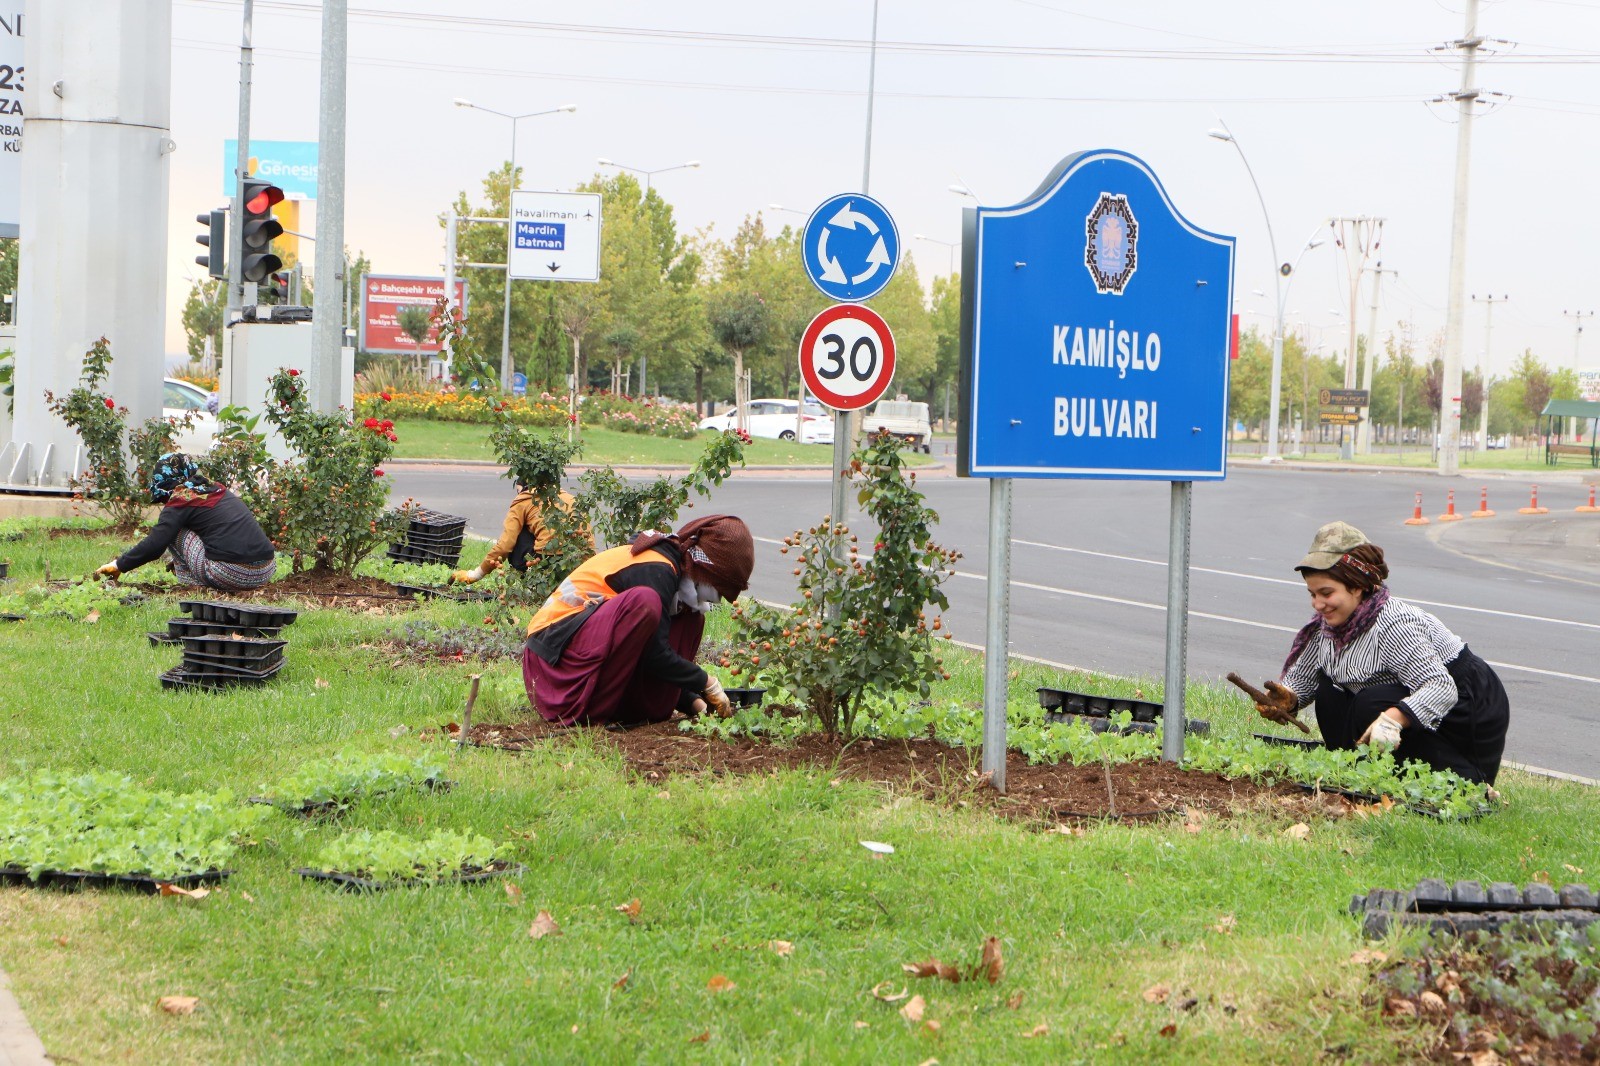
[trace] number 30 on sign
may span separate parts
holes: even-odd
[[[805,331],[799,346],[799,369],[808,388],[824,405],[837,410],[857,410],[871,405],[885,393],[892,380],[895,367],[895,347],[892,333],[883,319],[869,308],[856,304],[830,306],[815,317]]]

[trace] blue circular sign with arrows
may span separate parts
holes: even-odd
[[[803,259],[810,279],[824,295],[839,302],[859,302],[869,299],[884,288],[896,269],[901,249],[898,231],[890,214],[882,204],[866,195],[846,193],[826,199],[810,216],[803,233]]]

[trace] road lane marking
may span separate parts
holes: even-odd
[[[1600,624],[1544,616],[1476,607],[1453,603],[1427,600],[1407,596],[1402,598],[1413,604],[1490,615],[1505,618],[1540,622],[1600,631]],[[1156,560],[1049,544],[1048,543],[1013,539],[1012,544],[1166,568],[1166,560]],[[1301,588],[1304,583],[1299,580],[1270,577],[1220,569],[1195,566],[1191,565],[1190,571]]]

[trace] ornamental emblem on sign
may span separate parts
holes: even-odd
[[[1086,237],[1085,262],[1099,293],[1121,295],[1137,266],[1137,246],[1138,226],[1126,196],[1103,192],[1086,219]]]

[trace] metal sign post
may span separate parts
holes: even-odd
[[[961,412],[958,424],[957,471],[961,477],[992,477],[983,767],[997,788],[1004,790],[1010,483],[1013,478],[1108,478],[1158,480],[1172,483],[1164,758],[1182,759],[1191,482],[1225,478],[1229,353],[1232,331],[1233,238],[1199,229],[1180,214],[1152,170],[1138,158],[1116,150],[1096,150],[1066,157],[1027,200],[1010,207],[969,207],[963,226]]]

